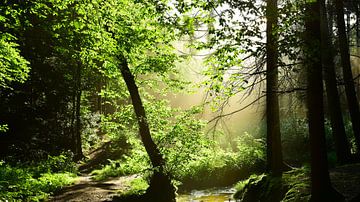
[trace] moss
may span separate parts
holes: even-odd
[[[308,201],[310,198],[310,187],[309,168],[307,167],[301,167],[303,168],[294,169],[290,171],[284,173],[283,178],[287,185],[288,189],[283,199],[284,202],[287,201]]]

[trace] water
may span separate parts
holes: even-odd
[[[177,202],[235,202],[234,198],[233,200],[232,197],[236,190],[230,187],[224,187],[222,188],[216,188],[204,190],[194,190],[189,193],[184,194],[180,194],[177,198]]]

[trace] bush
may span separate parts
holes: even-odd
[[[0,162],[0,201],[38,201],[46,199],[50,194],[59,189],[74,182],[76,175],[70,172],[75,172],[75,167],[73,163],[69,161],[69,157],[63,154],[59,156],[49,156],[48,160],[37,164],[27,165],[18,165],[12,166],[4,162]]]
[[[265,154],[264,151],[264,145],[262,140],[253,138],[252,136],[245,132],[237,141],[237,151],[227,151],[222,149],[213,143],[213,147],[212,147],[198,151],[188,163],[183,165],[183,169],[179,171],[175,171],[174,174],[175,178],[183,184],[179,187],[182,189],[203,188],[217,186],[224,186],[235,183],[238,180],[248,177],[251,173],[263,171]]]

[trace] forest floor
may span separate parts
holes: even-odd
[[[80,177],[74,185],[66,187],[57,193],[48,200],[51,202],[78,202],[89,201],[93,202],[112,201],[112,197],[119,194],[119,192],[128,190],[131,187],[129,182],[138,177],[137,175],[126,176],[114,178],[108,180],[98,181],[93,180],[90,175],[86,174]]]
[[[96,202],[111,201],[113,196],[117,195],[121,192],[127,191],[130,187],[130,181],[131,181],[138,177],[137,175],[125,176],[102,181],[96,181],[90,178],[92,177],[87,174],[83,176],[80,176],[78,181],[73,185],[65,188],[59,192],[53,197],[48,200],[54,202],[66,202],[64,201],[75,202],[89,201]],[[333,185],[339,192],[343,194],[348,201],[356,196],[360,193],[360,164],[352,164],[330,169],[330,175]]]
[[[330,175],[332,183],[334,188],[344,195],[347,201],[351,200],[352,199],[360,194],[360,165],[359,163],[357,164],[351,164],[338,167],[334,168],[330,170]]]

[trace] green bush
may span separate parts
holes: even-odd
[[[247,177],[252,173],[259,172],[263,170],[265,154],[263,141],[259,139],[256,139],[247,133],[244,133],[237,141],[237,150],[235,151],[224,150],[214,143],[211,147],[204,149],[193,155],[191,160],[186,164],[184,164],[182,170],[174,172],[175,178],[183,184],[179,188],[186,189],[217,186],[224,186],[235,183],[238,180]]]
[[[64,154],[57,156],[49,156],[48,160],[41,162],[36,165],[35,164],[29,165],[19,165],[13,166],[3,162],[0,163],[0,201],[38,201],[46,199],[50,194],[59,189],[74,182],[76,175],[74,174],[75,170],[74,164],[68,160],[70,158]]]

